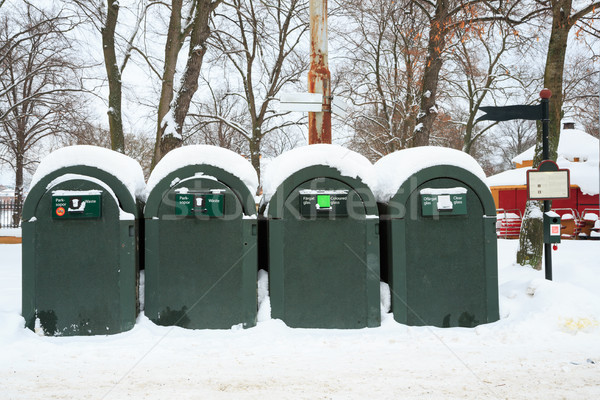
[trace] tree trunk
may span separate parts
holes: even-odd
[[[557,158],[557,151],[560,135],[561,114],[563,99],[562,93],[564,64],[569,32],[573,22],[569,20],[572,0],[552,0],[552,7],[553,20],[544,76],[544,86],[553,92],[549,102],[549,158],[555,162]],[[521,229],[519,240],[519,248],[517,254],[517,263],[521,265],[529,265],[538,270],[542,269],[543,247],[543,203],[539,201],[528,201]],[[541,124],[538,124],[538,136],[535,153],[534,168],[537,168],[542,159],[542,141]]]
[[[463,140],[463,147],[462,151],[468,154],[470,154],[471,149],[473,144],[473,139],[472,141],[473,136],[474,124],[473,118],[474,114],[472,112],[467,122],[465,129],[465,134]]]
[[[157,162],[167,153],[176,147],[180,147],[183,139],[182,137],[183,125],[189,109],[192,98],[198,87],[198,81],[203,59],[207,49],[207,40],[211,32],[209,24],[212,12],[221,1],[201,0],[197,0],[193,26],[190,38],[190,48],[186,66],[181,79],[181,85],[172,103],[170,112],[172,113],[173,118],[168,118],[163,121],[160,126],[161,132],[160,152]]]
[[[249,143],[250,156],[250,160],[252,165],[256,171],[260,183],[260,177],[261,171],[260,167],[261,155],[260,149],[262,136],[259,135],[252,138]]]
[[[428,53],[423,76],[420,105],[420,109],[414,133],[413,146],[425,146],[429,145],[431,130],[434,122],[437,116],[436,99],[439,75],[443,62],[441,55],[444,49],[447,30],[447,24],[449,8],[448,0],[436,0],[436,6],[435,15],[431,22],[428,44]]]
[[[161,128],[163,119],[169,110],[170,104],[173,98],[174,78],[176,72],[176,68],[178,55],[182,47],[185,34],[181,31],[182,5],[182,0],[172,0],[171,13],[165,48],[165,57],[162,80],[162,85],[158,107],[157,126],[155,146],[151,167],[152,170],[160,158],[160,147],[162,130]]]
[[[23,189],[24,181],[23,183],[24,161],[24,155],[22,151],[18,151],[16,155],[15,166],[15,194],[14,192],[15,199],[15,208],[12,216],[13,222],[13,227],[18,227],[21,219],[23,199]]]
[[[549,103],[549,158],[556,161],[558,144],[559,143],[562,114],[563,96],[563,83],[564,65],[569,33],[573,23],[568,18],[571,11],[571,4],[572,0],[554,0],[552,5],[553,11],[553,21],[544,76],[544,86],[552,92],[552,96]],[[538,146],[542,145],[538,140]]]
[[[517,263],[524,266],[528,265],[537,270],[541,270],[543,255],[543,212],[542,210],[543,202],[529,200],[527,203],[519,237],[519,248],[517,252]]]
[[[109,108],[107,113],[108,115],[111,139],[111,148],[116,151],[124,153],[124,139],[122,122],[121,95],[121,73],[117,64],[115,48],[115,29],[118,18],[119,4],[117,0],[110,0],[107,7],[107,18],[104,26],[101,31],[102,36],[103,52],[109,87],[109,91],[108,104]]]

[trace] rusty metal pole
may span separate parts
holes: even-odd
[[[327,0],[310,0],[310,69],[308,75],[308,88],[310,93],[323,93],[323,112],[309,112],[308,116],[309,144],[326,143],[331,143],[331,98],[330,75],[328,64],[328,50],[327,45],[328,41],[327,30]]]

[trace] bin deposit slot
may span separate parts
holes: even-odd
[[[440,210],[452,210],[453,208],[453,204],[450,198],[450,195],[439,195],[437,198],[437,209]]]
[[[317,209],[322,210],[326,209],[329,210],[331,209],[331,195],[327,194],[328,195],[317,195],[317,206],[316,204]]]
[[[348,215],[347,210],[348,190],[300,190],[300,214],[304,217],[332,217],[336,216],[340,217],[344,217]]]

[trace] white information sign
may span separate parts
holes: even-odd
[[[528,198],[534,200],[543,200],[567,198],[569,197],[569,170],[547,171],[530,170],[528,173]]]
[[[320,93],[286,93],[281,95],[279,109],[280,111],[307,112],[323,112],[323,95]],[[332,98],[331,108],[331,112],[343,118],[347,117],[347,106],[344,100],[336,96]]]
[[[323,95],[320,93],[287,93],[281,95],[279,107],[280,111],[309,112],[322,112]]]
[[[332,101],[331,108],[332,112],[342,118],[346,118],[348,114],[347,111],[347,105],[343,99],[337,96],[335,96]]]

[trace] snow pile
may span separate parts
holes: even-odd
[[[110,336],[76,337],[43,337],[25,328],[21,312],[21,245],[0,245],[0,379],[3,399],[53,398],[143,398],[148,400],[170,398],[252,398],[271,399],[294,398],[398,398],[401,392],[406,399],[439,398],[515,399],[540,398],[595,399],[599,395],[598,378],[600,363],[600,277],[597,260],[600,241],[569,241],[559,245],[559,251],[554,252],[554,282],[543,280],[544,272],[513,265],[518,240],[499,240],[499,295],[501,320],[470,329],[407,326],[396,323],[391,314],[383,314],[382,327],[356,330],[316,329],[293,329],[269,317],[268,276],[265,271],[259,271],[258,288],[260,306],[258,326],[249,329],[195,330],[155,325],[141,313],[132,331]],[[381,285],[383,313],[389,306],[389,287]]]
[[[59,169],[64,167],[75,166],[85,166],[94,167],[104,171],[114,176],[122,182],[128,189],[134,201],[143,196],[145,185],[142,168],[137,161],[123,154],[102,147],[82,145],[61,148],[51,153],[41,161],[31,181],[31,188],[46,176]]]
[[[262,322],[267,321],[271,319],[271,309],[269,292],[269,288],[268,273],[262,269],[258,271],[257,292],[257,301],[258,305],[257,320],[258,322]]]
[[[375,163],[375,167],[378,181],[375,193],[378,202],[388,202],[390,198],[394,196],[402,184],[409,178],[416,173],[426,168],[438,165],[447,165],[459,167],[469,171],[484,181],[486,177],[484,171],[474,158],[468,154],[458,150],[442,147],[424,146],[397,151],[385,156]]]
[[[588,221],[597,221],[599,218],[597,214],[592,212],[586,212],[583,216],[583,220]]]
[[[251,163],[240,155],[228,149],[209,145],[191,145],[175,149],[166,154],[156,166],[149,177],[146,189],[146,198],[155,186],[165,177],[178,169],[191,165],[208,165],[220,168],[238,177],[248,188],[252,194],[256,193],[258,186],[258,179],[257,174]]]
[[[284,153],[270,161],[264,175],[263,186],[263,193],[265,197],[265,201],[269,201],[271,197],[282,183],[290,176],[296,172],[308,167],[318,165],[325,165],[336,169],[340,172],[342,176],[358,179],[365,183],[372,191],[376,184],[376,178],[373,167],[370,161],[363,156],[351,150],[337,145],[329,144],[316,144],[296,148]]]

